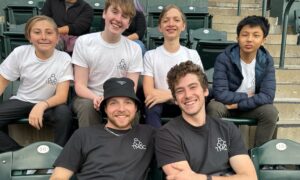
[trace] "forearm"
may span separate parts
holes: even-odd
[[[138,34],[136,33],[132,33],[134,34],[129,34],[131,35],[127,36],[128,39],[133,40],[138,40],[139,38]]]
[[[69,26],[67,25],[65,26],[59,27],[58,30],[59,34],[67,35],[69,32]]]
[[[5,89],[8,85],[10,81],[6,79],[1,75],[0,76],[0,95],[2,95]]]
[[[86,86],[77,84],[76,86],[75,84],[75,91],[77,96],[88,99],[92,100],[97,97],[99,97],[96,94],[87,87]]]

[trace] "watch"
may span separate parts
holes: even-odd
[[[207,180],[212,180],[212,176],[211,175],[207,175]]]

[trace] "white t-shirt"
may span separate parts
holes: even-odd
[[[152,76],[154,80],[154,88],[159,89],[168,89],[167,80],[167,74],[170,69],[175,65],[185,61],[190,60],[194,63],[200,65],[203,70],[203,67],[201,59],[196,50],[189,49],[183,46],[180,46],[180,48],[177,52],[173,53],[167,52],[164,47],[163,45],[152,50],[148,51],[147,51],[144,57],[144,70],[143,75]]]
[[[241,85],[236,91],[236,92],[249,93],[255,93],[255,69],[256,59],[255,59],[249,64],[247,64],[241,59],[242,74],[244,79],[243,80]]]
[[[66,53],[61,51],[55,50],[53,54],[49,59],[45,60],[40,60],[36,55],[34,46],[30,45],[24,45],[16,48],[10,54],[0,66],[0,74],[6,79],[10,81],[14,81],[20,78],[20,85],[17,92],[17,95],[12,97],[12,99],[17,99],[28,102],[35,103],[45,100],[53,96],[56,90],[57,84],[69,80],[73,80],[73,71],[71,63],[71,57]]]
[[[102,39],[101,34],[98,32],[80,36],[76,41],[72,57],[72,63],[79,66],[84,67],[89,69],[88,82],[87,87],[93,92],[97,95],[103,95],[103,85],[106,80],[112,77],[126,77],[128,72],[132,73],[137,72],[142,72],[143,68],[142,55],[140,47],[137,44],[123,36],[122,35],[119,42],[112,44],[106,42]]]

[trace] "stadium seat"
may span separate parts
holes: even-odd
[[[163,44],[164,39],[162,33],[161,34],[158,30],[158,27],[149,27],[147,28],[146,37],[146,46],[148,50],[154,49],[155,48]],[[186,46],[187,46],[188,42],[188,35],[187,31],[185,31],[181,33],[180,40],[181,45]]]
[[[37,142],[29,145],[19,150],[11,152],[8,152],[0,154],[0,179],[6,180],[10,179],[11,180],[48,180],[52,173],[53,168],[53,164],[56,159],[60,153],[63,148],[58,145],[50,142],[43,141]]]
[[[104,30],[104,18],[103,20],[102,15],[104,10],[105,0],[86,0],[87,4],[88,2],[92,8],[93,8],[94,12],[92,24],[90,30],[90,32],[98,32]]]
[[[275,139],[269,141],[262,145],[254,148],[250,150],[251,158],[254,164],[258,177],[258,179],[263,180],[299,180],[300,176],[300,144],[296,142],[286,139]]]
[[[189,32],[189,36],[190,48],[195,49],[196,49],[197,44],[200,40],[209,41],[227,41],[227,32],[223,31],[219,31],[208,28],[200,28],[198,29],[190,29]]]

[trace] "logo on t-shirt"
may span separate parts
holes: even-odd
[[[218,141],[216,147],[215,147],[218,152],[225,151],[227,151],[227,146],[226,141],[222,140],[222,138],[218,138]]]
[[[52,75],[48,78],[47,83],[51,85],[56,85],[57,83],[57,79],[55,75],[56,74],[50,74]]]
[[[125,60],[123,59],[122,58],[118,65],[118,68],[123,76],[127,76],[127,73],[129,69],[129,66],[127,65]]]
[[[138,149],[145,150],[146,149],[146,145],[143,144],[138,138],[134,138],[133,140],[133,144],[132,145],[133,149],[136,149],[134,150]]]

